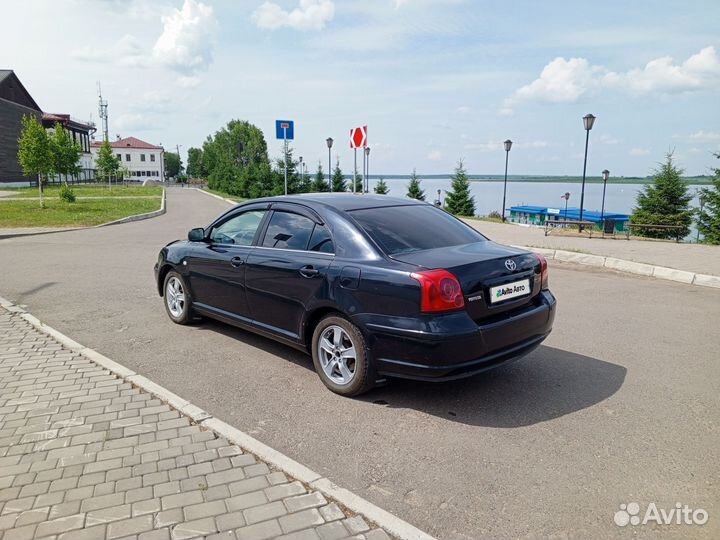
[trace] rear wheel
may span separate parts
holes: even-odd
[[[164,283],[164,296],[166,312],[173,322],[183,325],[190,323],[192,318],[191,309],[191,300],[189,292],[185,282],[183,278],[180,274],[173,270],[166,275]]]
[[[368,354],[364,339],[359,329],[347,319],[334,315],[329,315],[319,322],[313,334],[312,345],[312,353],[313,361],[316,371],[323,382],[330,390],[344,396],[353,396],[358,395],[368,390],[372,387]]]

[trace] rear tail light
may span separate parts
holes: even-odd
[[[538,257],[540,263],[541,269],[541,289],[549,289],[549,278],[548,265],[546,260],[544,256],[536,253],[535,255]]]
[[[464,307],[464,298],[460,284],[456,277],[448,271],[443,269],[438,269],[419,272],[415,273],[411,273],[411,277],[420,283],[422,291],[421,312],[439,312],[459,309]]]

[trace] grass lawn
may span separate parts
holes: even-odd
[[[232,195],[222,191],[206,188],[205,187],[205,191],[232,200],[239,203],[248,200],[248,199],[240,197],[236,195]]]
[[[0,202],[0,228],[49,227],[74,227],[98,225],[132,215],[151,212],[159,209],[161,204],[161,196],[144,199],[129,199],[125,198],[105,199],[89,199],[79,200],[74,203],[69,203],[62,201],[56,196],[45,200],[45,208],[41,209],[38,200]]]
[[[110,188],[100,185],[70,185],[77,197],[118,197],[141,196],[161,196],[163,187],[159,186],[149,186],[145,187],[141,186],[114,186]],[[39,192],[36,186],[31,188],[21,188],[9,189],[6,191],[12,191],[12,195],[8,195],[8,197],[39,197]],[[44,190],[44,196],[52,198],[58,198],[61,186],[52,185],[54,186],[46,186]]]

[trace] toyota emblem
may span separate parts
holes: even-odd
[[[509,259],[504,262],[505,266],[508,270],[512,272],[515,271],[516,267],[516,263],[513,260]]]

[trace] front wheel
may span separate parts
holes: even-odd
[[[172,321],[178,324],[184,325],[190,323],[191,319],[191,301],[189,291],[183,278],[180,274],[173,270],[166,275],[164,283],[164,296],[166,312]]]
[[[359,329],[348,320],[339,316],[331,315],[322,319],[318,324],[313,334],[312,345],[312,353],[313,361],[316,371],[324,384],[332,391],[343,396],[356,396],[370,389],[372,385],[370,378],[370,362],[364,339]]]

